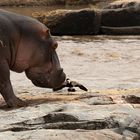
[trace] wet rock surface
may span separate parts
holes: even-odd
[[[2,107],[3,103],[1,98],[0,123],[1,121],[0,130],[0,140],[15,140],[20,139],[39,140],[37,139],[43,140],[47,139],[56,140],[62,139],[91,140],[98,140],[102,139],[107,140],[139,140],[140,132],[140,106],[139,102],[127,102],[125,99],[132,97],[139,98],[140,94],[122,94],[104,93],[103,91],[95,92],[89,91],[91,92],[80,92],[70,93],[60,92],[56,92],[52,94],[48,93],[41,95],[36,95],[32,97],[32,99],[28,100],[28,107],[12,109],[9,109],[5,106]],[[25,100],[29,99],[29,94],[25,94],[24,97]],[[44,100],[38,102],[36,100],[44,96]],[[127,90],[124,91],[127,92]]]

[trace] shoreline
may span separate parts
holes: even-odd
[[[88,0],[89,1],[81,0],[42,0],[38,1],[34,0],[27,0],[23,1],[17,0],[3,0],[1,1],[0,2],[0,6],[3,7],[8,7],[6,6],[11,7],[32,7],[47,6],[79,6],[86,5],[84,6],[89,5],[98,5],[96,6],[100,5],[98,6],[102,5],[103,2],[103,5],[106,4],[116,1],[114,0]]]

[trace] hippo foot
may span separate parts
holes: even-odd
[[[16,97],[13,99],[11,99],[7,101],[7,103],[8,107],[23,107],[27,106],[27,103]]]

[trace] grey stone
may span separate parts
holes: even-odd
[[[110,130],[98,131],[82,131],[80,132],[79,130],[73,131],[75,130],[48,130],[43,129],[39,130],[27,131],[15,133],[13,132],[5,132],[0,134],[0,139],[3,140],[47,140],[66,140],[83,140],[120,140],[124,137],[118,134],[117,134]],[[131,140],[133,139],[127,138],[125,139],[127,140]]]
[[[124,130],[123,132],[123,136],[132,138],[137,137],[138,137],[138,134],[134,133],[133,132],[128,130]]]
[[[129,103],[138,104],[140,104],[140,95],[129,95],[121,97],[124,98],[125,101]]]
[[[28,140],[26,139],[33,140],[43,140],[47,138],[47,140],[57,140],[64,139],[72,140],[70,139],[83,140],[115,140],[130,140],[134,139],[139,138],[139,123],[140,113],[139,104],[137,104],[137,108],[133,107],[131,104],[124,102],[120,95],[106,95],[98,93],[98,94],[91,93],[89,94],[78,93],[78,94],[75,93],[71,95],[65,95],[66,96],[76,96],[76,98],[71,98],[74,100],[63,101],[59,101],[55,100],[54,102],[47,102],[42,104],[29,106],[24,108],[12,109],[7,110],[7,109],[0,110],[0,123],[1,121],[0,130],[0,140]],[[112,104],[116,98],[119,101],[114,104]],[[99,103],[99,104],[94,105],[95,101]],[[59,95],[54,93],[53,97]],[[91,98],[92,104],[89,102]],[[58,96],[64,96],[63,94]],[[101,104],[102,100],[104,103]],[[41,94],[38,95],[41,96]]]
[[[81,101],[85,102],[90,105],[101,105],[114,104],[113,99],[111,97],[98,95],[98,96],[93,97],[89,98],[88,97],[82,100]]]

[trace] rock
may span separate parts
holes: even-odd
[[[124,137],[118,134],[117,134],[110,130],[98,131],[94,131],[76,130],[55,130],[49,129],[51,130],[42,129],[41,130],[25,131],[16,133],[12,132],[6,132],[0,133],[0,139],[3,140],[15,140],[19,139],[32,140],[46,140],[46,138],[52,140],[70,140],[74,139],[75,140],[113,140],[120,140]],[[127,140],[131,140],[133,139],[127,138],[125,139]]]
[[[140,96],[138,95],[127,95],[129,96],[124,96],[122,97],[126,102],[136,104],[140,104]]]
[[[101,105],[114,104],[113,99],[110,97],[103,95],[105,96],[100,96],[102,95],[98,96],[100,95],[89,98],[88,97],[84,99],[80,100],[84,102],[85,102],[90,105]]]
[[[102,13],[102,19],[101,23],[102,27],[101,26],[101,31],[103,34],[112,35],[116,34],[117,35],[131,35],[129,34],[135,35],[139,35],[140,33],[140,1],[138,0],[120,0],[113,2],[105,7]]]
[[[125,8],[113,9],[93,10],[89,9],[75,10],[58,10],[45,13],[35,13],[34,12],[33,17],[37,19],[49,27],[53,35],[88,35],[105,34],[109,34],[116,35],[114,34],[123,35],[128,35],[132,34],[135,35],[139,35],[140,33],[140,4],[136,6],[132,6]]]
[[[7,110],[7,109],[0,110],[0,123],[1,121],[0,130],[0,140],[13,140],[22,139],[39,140],[37,139],[43,140],[47,139],[56,140],[65,139],[72,140],[70,139],[83,140],[96,140],[100,139],[107,140],[131,140],[135,139],[139,140],[139,127],[140,110],[139,108],[135,108],[130,104],[120,101],[123,100],[120,95],[114,94],[109,95],[104,94],[91,92],[87,93],[79,93],[75,92],[74,94],[70,95],[64,95],[67,93],[54,93],[51,96],[50,93],[46,93],[48,99],[46,103],[44,101],[41,105],[41,101],[38,105],[31,104],[33,105],[27,107]],[[51,100],[52,96],[56,97],[54,101],[49,102],[49,97]],[[41,94],[35,95],[34,99],[40,98]],[[70,97],[71,95],[71,100],[66,100],[66,96]],[[114,99],[121,100],[114,104]],[[64,100],[56,100],[61,98],[60,97]],[[64,99],[60,96],[65,96]],[[96,103],[99,105],[93,105]],[[25,92],[21,94],[26,94]],[[43,96],[45,96],[43,92]]]
[[[101,33],[108,35],[139,35],[140,33],[140,26],[136,26],[124,27],[115,27],[101,26]]]
[[[133,7],[131,7],[118,9],[105,9],[102,11],[101,26],[114,27],[127,27],[140,26],[140,5],[136,7],[131,6]]]
[[[123,136],[132,138],[137,137],[138,137],[138,134],[134,133],[133,132],[128,130],[124,130],[122,134],[123,134]]]
[[[33,16],[34,17],[49,27],[52,34],[55,35],[73,35],[96,34],[99,32],[100,22],[100,12],[96,12],[93,10],[88,9],[85,9],[81,10],[59,10],[53,11],[49,13],[34,13]]]
[[[63,4],[64,5],[65,4],[63,0],[59,0],[59,3],[57,0],[57,2],[54,0],[48,0],[50,1],[42,0],[38,1],[34,0],[26,0],[22,1],[16,0],[1,0],[0,2],[0,6],[46,6],[50,5]]]
[[[49,115],[47,115],[44,117],[38,118],[22,122],[13,124],[7,128],[3,130],[6,130],[4,131],[10,130],[16,132],[28,130],[43,129],[55,129],[72,130],[80,129],[89,130],[96,130],[110,128],[118,127],[118,122],[115,121],[111,118],[100,119],[91,121],[83,120],[83,121],[67,119],[69,120],[63,120],[63,116],[60,120],[56,120],[58,119],[52,121],[48,120],[48,123],[45,118],[45,117]],[[75,118],[71,115],[67,115],[69,118],[69,116]],[[57,113],[56,116],[58,116]],[[65,116],[64,113],[63,115]]]
[[[36,1],[38,0],[26,0],[22,1],[18,0],[1,0],[0,2],[0,6],[48,6],[63,5],[81,5],[94,4],[95,2],[97,3],[101,1],[102,0],[87,0],[89,1],[81,0],[42,0]]]
[[[113,2],[107,6],[103,8],[106,9],[113,9],[124,8],[135,7],[140,6],[140,1],[138,0],[120,0]]]

